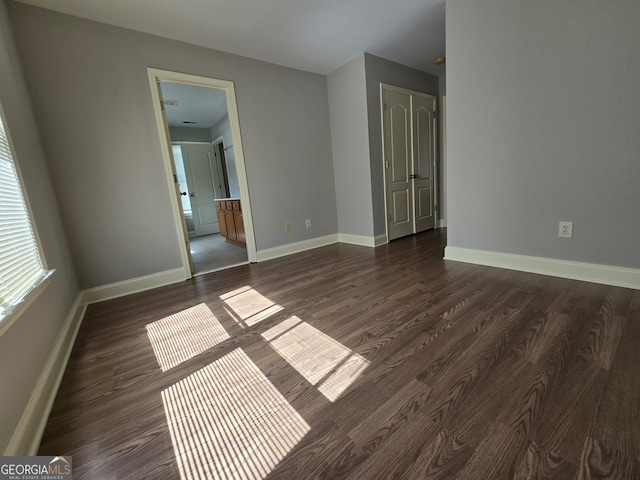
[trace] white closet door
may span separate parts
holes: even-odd
[[[388,228],[389,240],[408,235],[414,232],[412,181],[410,177],[412,168],[411,135],[411,101],[409,95],[384,89],[383,93],[384,113],[383,111],[386,177]]]
[[[387,224],[389,241],[436,227],[435,196],[436,192],[435,171],[435,97],[401,89],[383,87],[382,92],[383,114],[383,129],[386,188]]]
[[[413,95],[412,100],[413,136],[413,172],[416,176],[413,180],[413,191],[415,210],[415,233],[430,229],[435,228],[435,214],[434,210],[435,198],[434,167],[434,120],[435,100]]]

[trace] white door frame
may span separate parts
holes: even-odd
[[[181,214],[181,209],[175,192],[172,163],[172,154],[169,150],[170,140],[166,138],[166,128],[164,124],[160,99],[157,86],[158,82],[163,81],[222,90],[226,93],[227,107],[232,137],[236,167],[243,213],[248,260],[253,263],[257,261],[255,238],[254,234],[245,164],[242,145],[234,84],[230,81],[216,79],[157,69],[147,68],[156,123],[158,129],[168,189],[167,193],[171,202],[176,234],[175,239],[181,254],[185,280],[192,277],[188,256],[184,242],[183,224]]]
[[[439,219],[438,212],[439,180],[438,182],[439,168],[438,143],[438,118],[437,111],[438,107],[437,100],[437,96],[404,88],[384,83],[380,83],[380,101],[381,123],[382,151],[382,163],[384,191],[385,219],[386,237],[389,243],[388,211],[387,190],[387,178],[386,157],[384,127],[384,98],[383,94],[384,90],[388,90],[406,94],[419,96],[435,100],[433,143],[434,157],[433,183],[434,189],[434,206],[435,228],[438,228]],[[412,137],[414,132],[411,132]]]
[[[441,206],[442,213],[440,223],[440,227],[447,227],[447,129],[447,112],[446,95],[444,95],[441,102],[442,120],[442,125],[441,129],[442,137],[442,176],[443,180],[442,187],[442,194],[443,200]]]

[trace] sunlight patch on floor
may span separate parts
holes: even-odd
[[[318,391],[324,395],[328,399],[333,402],[338,399],[351,384],[360,377],[363,372],[368,366],[369,362],[361,356],[357,354],[351,354],[325,379],[318,385]]]
[[[193,480],[205,478],[224,479],[264,479],[273,469],[309,431],[310,427],[246,354],[242,349],[237,349],[208,365],[163,391],[162,398],[180,473],[182,480]]]
[[[175,314],[149,324],[146,327],[148,336],[158,363],[162,371],[166,371],[184,362],[230,338],[228,333],[204,302],[193,307],[181,311]]]
[[[292,316],[261,335],[275,350],[281,356],[303,376],[310,383],[317,386],[319,391],[328,399],[333,402],[357,379],[370,363],[361,356],[353,353],[350,349],[296,316]]]
[[[253,287],[245,286],[220,296],[220,298],[223,302],[226,310],[242,327],[247,326],[252,326],[264,320],[274,314],[284,309],[259,293]]]

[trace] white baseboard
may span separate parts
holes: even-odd
[[[65,371],[67,363],[86,309],[86,305],[82,300],[82,293],[79,293],[65,321],[64,326],[59,334],[54,347],[41,374],[4,454],[8,456],[36,456],[47,421]]]
[[[447,223],[446,219],[439,219],[438,222],[437,228],[445,228],[447,227]]]
[[[544,258],[478,250],[447,246],[445,250],[445,260],[450,260],[540,274],[609,285],[636,289],[640,289],[640,270],[627,268]]]
[[[369,236],[348,234],[341,233],[338,234],[339,242],[349,244],[361,246],[372,247],[376,247],[388,243],[387,234],[380,235],[373,237]]]
[[[383,234],[375,237],[374,238],[374,245],[375,247],[389,243],[388,237],[387,234]]]
[[[128,280],[89,289],[83,291],[83,299],[86,304],[90,304],[123,296],[140,292],[183,281],[187,279],[183,268],[178,268]]]
[[[270,248],[257,251],[257,261],[259,262],[277,258],[332,244],[339,242],[339,234],[332,234],[307,240]]]

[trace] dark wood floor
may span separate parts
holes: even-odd
[[[640,478],[640,291],[579,282],[441,260],[446,234],[436,231],[396,241],[375,249],[339,244],[259,264],[242,266],[169,287],[93,305],[88,309],[42,441],[40,455],[73,455],[74,479],[326,478],[505,479]]]

